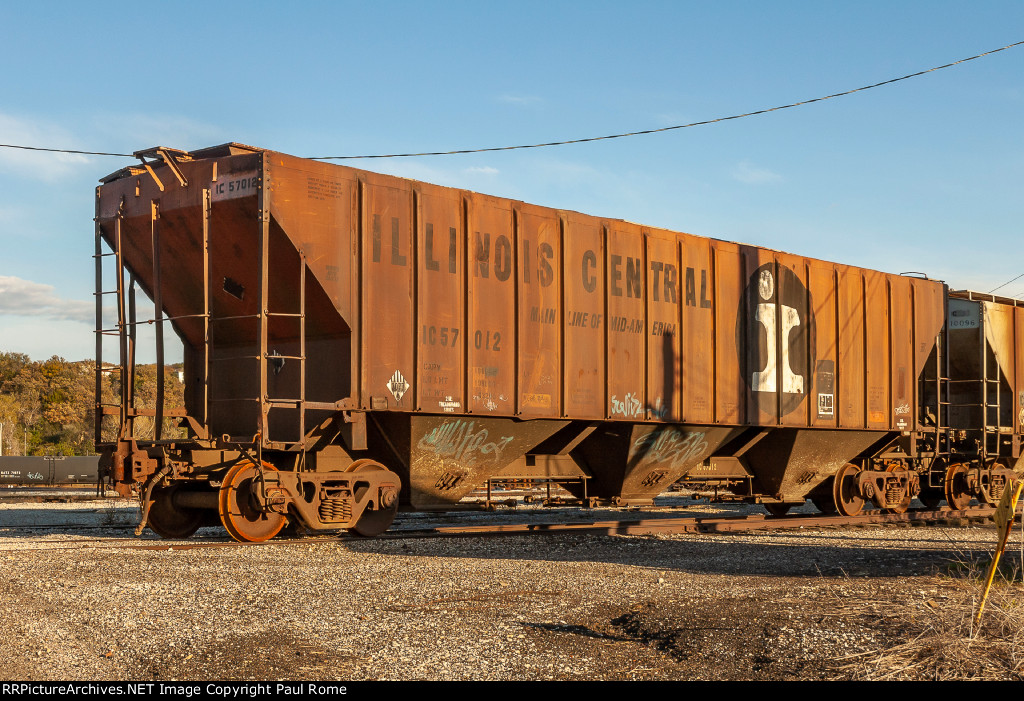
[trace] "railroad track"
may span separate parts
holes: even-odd
[[[117,499],[121,497],[114,495],[97,495],[94,489],[76,491],[64,490],[20,490],[8,488],[0,492],[0,504],[33,503],[66,503],[89,502],[107,499]]]
[[[537,535],[591,534],[626,535],[737,533],[808,528],[845,528],[875,525],[938,525],[968,521],[980,523],[989,520],[994,512],[991,506],[976,506],[963,509],[942,508],[909,510],[903,513],[894,513],[877,510],[851,517],[838,515],[800,514],[781,516],[755,515],[624,519],[565,522],[539,522],[473,525],[443,525],[419,527],[398,527],[376,538],[380,540],[392,540]],[[46,550],[114,549],[135,550],[180,550],[231,547],[256,547],[270,545],[310,545],[349,542],[367,542],[367,538],[346,534],[276,539],[260,543],[238,542],[226,537],[194,538],[187,540],[161,540],[133,538],[93,538],[85,540],[33,543],[33,549]],[[133,526],[47,524],[41,525],[0,527],[0,535],[30,531],[62,530],[68,532],[99,530],[132,532]],[[26,548],[0,547],[0,552],[22,551]]]

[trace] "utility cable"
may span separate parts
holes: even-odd
[[[1019,275],[997,287],[990,291],[989,294],[991,294],[1000,289],[1014,282],[1019,279],[1024,278],[1024,273]]]
[[[760,115],[844,96],[898,82],[948,68],[1012,48],[1024,45],[1024,41],[1020,41],[950,63],[854,89],[784,105],[713,119],[672,126],[609,135],[522,145],[442,151],[383,154],[350,156],[327,156],[307,157],[312,160],[343,160],[435,156],[491,152],[548,147],[614,139],[651,134],[699,126]],[[7,148],[48,152],[88,155],[110,156],[134,158],[134,154],[49,148],[7,144],[0,144],[0,148]]]
[[[758,115],[809,104],[852,94],[909,79],[954,66],[1024,44],[1024,40],[1015,43],[950,63],[851,90],[780,106],[719,118],[666,127],[602,136],[524,145],[431,152],[406,153],[354,156],[331,156],[309,157],[313,160],[341,160],[363,158],[391,158],[448,155],[489,152],[546,147],[598,141],[650,134],[710,124]]]
[[[134,154],[130,154],[91,151],[50,148],[28,146],[7,144],[0,144],[0,148],[6,148],[35,151],[87,155],[112,156],[121,157],[134,158]]]

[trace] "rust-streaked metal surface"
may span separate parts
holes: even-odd
[[[512,203],[508,200],[468,192],[466,196],[469,267],[468,275],[467,318],[465,341],[468,348],[468,410],[473,413],[506,416],[515,415],[517,408],[516,373],[516,261]],[[461,299],[431,300],[431,304],[460,305]],[[392,333],[385,342],[394,343],[396,338]]]
[[[653,370],[647,374],[646,394],[649,398],[644,418],[666,421],[679,421],[681,417],[680,334],[680,270],[677,238],[670,232],[651,230],[646,237],[647,280],[646,323],[643,334],[647,344],[646,365]]]
[[[401,436],[408,435],[407,455],[402,456],[409,466],[410,503],[419,508],[451,506],[491,476],[500,473],[503,469],[566,425],[567,421],[544,421],[516,422],[510,419],[466,416],[413,416],[392,415],[383,422],[397,447],[404,444]]]
[[[643,233],[639,226],[625,222],[612,222],[607,230],[607,294],[606,298],[607,360],[607,390],[605,416],[612,420],[644,421],[650,406],[646,392],[648,372],[664,373],[665,369],[648,368],[646,353],[648,327],[645,322],[646,271],[647,267]]]
[[[634,425],[613,423],[604,425],[593,432],[572,451],[571,455],[591,478],[586,487],[588,495],[604,498],[619,498],[625,500],[651,500],[673,483],[694,470],[724,443],[739,433],[740,429],[725,427],[678,425]],[[582,498],[582,487],[566,486],[575,495]]]
[[[865,300],[863,271],[845,266],[836,266],[838,277],[838,300],[837,329],[839,365],[837,369],[836,402],[840,428],[861,428],[867,425],[867,414],[865,384]]]
[[[715,371],[715,311],[711,301],[715,295],[715,282],[711,243],[708,239],[683,234],[679,234],[680,259],[679,270],[680,343],[681,347],[679,363],[681,410],[680,419],[687,422],[709,424],[715,422]]]
[[[993,353],[989,361],[994,367],[988,367],[988,377],[996,381],[996,387],[990,387],[988,401],[997,404],[989,412],[985,422],[1019,432],[1020,421],[1015,408],[1019,398],[1017,372],[1021,371],[1016,367],[1015,346],[1015,307],[986,301],[983,305],[985,317],[984,322],[986,343]]]
[[[986,389],[967,384],[955,392],[957,402],[975,404],[980,406],[957,407],[956,413],[951,408],[957,428],[977,428],[982,421],[987,427],[1018,436],[1024,433],[1024,303],[1017,300],[970,292],[950,292],[948,304],[949,346],[954,371],[967,378],[987,381]]]
[[[601,419],[605,418],[604,401],[606,394],[605,297],[606,293],[605,238],[599,220],[575,213],[564,213],[563,218],[565,234],[563,238],[563,303],[560,323],[564,340],[563,394],[565,415],[586,419]]]
[[[838,289],[835,266],[812,259],[808,265],[808,289],[810,300],[809,306],[814,319],[813,346],[814,351],[810,357],[813,367],[808,405],[811,426],[822,428],[835,428],[838,424],[838,414],[836,400],[839,329],[837,321],[838,305]]]
[[[891,391],[890,402],[886,410],[887,417],[891,426],[901,430],[910,430],[913,425],[914,408],[917,404],[917,375],[914,363],[913,338],[913,309],[912,282],[909,278],[892,277],[888,282],[890,287],[890,324],[889,328],[890,350],[889,354],[891,362],[889,384]]]
[[[890,417],[889,386],[891,378],[890,371],[890,341],[889,305],[887,278],[884,274],[874,271],[864,271],[866,368],[865,383],[867,394],[867,427],[873,429],[888,429],[891,424]]]
[[[784,397],[798,401],[805,395],[785,390],[780,376],[787,371],[789,347],[784,338],[791,330],[783,327],[781,318],[785,309],[793,309],[792,305],[780,301],[794,286],[782,283],[773,251],[747,246],[743,249],[743,299],[745,303],[739,316],[744,328],[746,364],[743,378],[747,385],[747,422],[754,425],[777,425],[779,417],[780,400]]]
[[[940,359],[938,352],[946,319],[946,309],[945,290],[934,286],[923,280],[913,279],[912,283],[914,311],[913,336],[914,340],[914,361],[915,375],[918,379],[918,388],[922,394],[917,395],[917,406],[914,414],[917,430],[936,431],[937,407],[939,392],[938,379]]]
[[[226,471],[242,442],[264,449],[279,470],[334,470],[370,458],[401,475],[403,501],[425,507],[450,503],[515,463],[575,478],[589,497],[644,501],[678,478],[718,480],[741,496],[787,502],[825,491],[833,474],[852,460],[873,460],[885,449],[904,461],[941,421],[979,431],[989,457],[1017,458],[1024,421],[1023,308],[996,298],[951,300],[978,309],[979,326],[949,332],[957,347],[946,357],[938,351],[948,317],[943,283],[836,264],[781,252],[544,207],[233,145],[152,160],[104,179],[97,196],[97,235],[111,246],[139,287],[152,296],[185,344],[186,410],[202,449],[174,459],[176,474]],[[124,396],[117,414],[124,430],[115,460],[125,480],[143,481],[171,462],[159,446],[130,447],[134,409]],[[121,278],[118,329],[132,323]],[[134,334],[119,333],[123,358],[133,358]],[[977,376],[977,388],[949,379],[948,372]],[[944,390],[964,405],[937,410]],[[981,402],[981,386],[998,382],[993,401]]]
[[[465,295],[465,232],[462,219],[462,200],[458,193],[450,189],[422,184],[417,187],[417,206],[416,215],[419,255],[416,260],[418,281],[416,309],[418,342],[416,376],[417,409],[424,411],[438,411],[444,413],[460,413],[466,404],[465,385],[462,379],[465,375],[465,326],[462,305],[436,304],[431,301],[438,299],[463,299]]]
[[[362,377],[360,403],[363,407],[394,410],[414,410],[417,405],[413,380],[416,376],[414,353],[416,336],[414,322],[414,266],[415,256],[412,245],[413,191],[407,181],[367,174],[361,182],[362,315],[361,334]],[[404,342],[395,342],[396,338],[408,339]]]
[[[801,257],[780,253],[776,255],[777,267],[777,305],[778,343],[780,347],[780,379],[778,383],[780,424],[785,426],[798,427],[810,425],[812,418],[810,414],[812,402],[804,398],[813,395],[814,359],[817,355],[816,324],[809,290],[808,261]]]
[[[735,244],[712,241],[714,291],[707,303],[714,315],[700,318],[713,337],[713,354],[714,380],[712,390],[714,394],[714,422],[729,424],[755,423],[747,414],[747,390],[750,380],[748,369],[746,348],[748,336],[747,309],[743,293],[746,276],[740,247]]]
[[[852,459],[878,441],[879,433],[869,431],[847,431],[839,432],[786,428],[773,430],[747,452],[744,458],[745,463],[758,479],[757,492],[771,495],[782,501],[802,501],[813,487],[821,484]]]
[[[827,263],[778,252],[551,209],[265,152],[181,164],[191,183],[212,185],[210,280],[243,292],[241,299],[216,289],[214,315],[238,318],[214,324],[214,358],[257,355],[258,271],[253,264],[259,237],[255,193],[230,190],[248,177],[265,184],[270,226],[269,304],[287,312],[298,307],[298,267],[308,266],[306,316],[310,324],[306,374],[320,378],[310,390],[324,403],[352,395],[362,409],[545,418],[584,418],[648,422],[896,430],[916,412],[915,384],[925,350],[943,321],[933,308],[942,295],[940,284]],[[191,282],[199,265],[193,234],[202,218],[199,202],[167,176],[162,178],[160,260],[165,278],[185,281],[163,301],[172,316],[202,310],[202,287]],[[155,199],[151,179],[144,174],[104,184],[100,219],[109,240],[120,189],[142,188],[139,201]],[[213,395],[245,395],[253,373],[241,368],[212,375]],[[250,407],[214,408],[210,421],[235,434],[256,423]],[[147,237],[128,235],[124,255],[136,263],[143,288],[153,283]],[[285,319],[270,324],[269,343],[280,356],[297,355],[294,330]],[[148,200],[122,219],[126,230],[142,232],[149,210]],[[277,381],[279,394],[296,394],[298,387],[287,362]],[[191,346],[201,347],[201,322],[180,321]],[[217,180],[203,173],[218,164]]]
[[[1024,307],[1016,307],[1015,312],[1015,355],[1017,372],[1016,399],[1016,412],[1015,433],[1024,435]]]
[[[518,415],[524,418],[558,418],[562,416],[561,397],[562,357],[560,293],[562,286],[562,222],[554,210],[523,204],[516,208],[516,225],[519,280],[517,346],[518,374]]]

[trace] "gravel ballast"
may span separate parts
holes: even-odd
[[[950,527],[809,529],[729,535],[633,536],[571,535],[285,543],[258,546],[165,550],[117,549],[126,530],[0,530],[0,632],[5,652],[0,668],[3,680],[496,680],[835,679],[864,677],[863,660],[904,643],[932,625],[934,616],[969,613],[974,584],[956,573],[989,555],[997,538],[991,525]],[[0,525],[83,513],[83,507],[34,505],[16,514],[12,506],[0,505]],[[107,507],[96,507],[96,517],[110,523],[119,518]]]

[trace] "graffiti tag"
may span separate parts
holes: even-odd
[[[634,443],[634,449],[644,454],[645,461],[663,463],[668,462],[671,468],[676,468],[701,457],[708,447],[704,432],[686,432],[673,428],[662,430],[657,430],[638,438]]]
[[[643,415],[643,405],[639,398],[631,393],[627,393],[621,402],[615,394],[610,398],[611,408],[612,416],[620,414],[628,418]]]
[[[450,458],[468,466],[475,465],[482,456],[490,456],[492,461],[497,462],[503,449],[513,440],[513,436],[505,436],[498,439],[489,441],[489,432],[485,427],[474,431],[475,421],[454,420],[446,422],[432,429],[419,440],[418,447],[422,450],[429,451],[440,457]]]
[[[652,419],[662,419],[668,416],[670,407],[667,405],[663,405],[663,398],[658,397],[653,407],[647,407]]]
[[[466,474],[462,473],[457,474],[449,472],[445,472],[434,484],[435,489],[443,491],[452,490],[465,480]]]
[[[664,480],[668,473],[665,470],[651,471],[641,482],[641,486],[648,487],[655,486]]]

